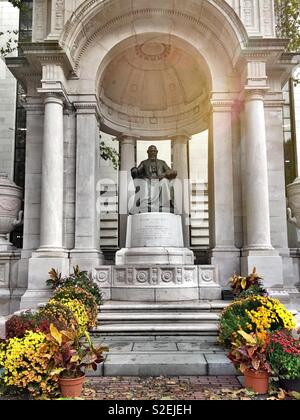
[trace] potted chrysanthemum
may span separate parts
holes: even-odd
[[[290,331],[284,330],[271,334],[268,352],[268,360],[271,366],[274,375],[279,378],[280,387],[288,391],[295,391],[300,392],[300,340],[293,337]]]

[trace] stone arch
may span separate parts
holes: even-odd
[[[83,78],[92,90],[92,83],[96,80],[99,67],[108,52],[123,40],[132,37],[145,33],[154,32],[176,35],[194,46],[204,58],[210,69],[213,82],[212,90],[218,91],[226,89],[225,83],[228,87],[228,77],[232,78],[233,65],[240,50],[247,41],[247,33],[239,18],[225,0],[188,1],[183,4],[171,1],[164,2],[162,7],[160,0],[153,0],[150,7],[140,0],[132,2],[128,0],[106,0],[100,1],[87,0],[74,13],[68,22],[62,35],[60,41],[73,60],[76,71],[82,80]]]

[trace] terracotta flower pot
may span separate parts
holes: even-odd
[[[244,374],[245,383],[245,387],[259,394],[266,394],[268,393],[269,383],[269,373],[265,371],[246,370]]]
[[[59,384],[62,396],[68,398],[68,397],[73,398],[80,397],[85,379],[85,375],[83,374],[82,376],[75,378],[59,378]]]

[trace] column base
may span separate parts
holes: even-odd
[[[49,271],[53,268],[64,276],[69,275],[69,262],[68,254],[62,250],[60,251],[62,256],[58,257],[54,251],[53,257],[46,254],[45,255],[39,250],[32,254],[32,256],[29,260],[28,269],[28,289],[21,299],[20,309],[27,309],[31,308],[33,309],[37,308],[39,304],[47,301],[51,294],[51,290],[46,286],[46,281],[49,277]]]
[[[68,258],[68,255],[69,251],[64,248],[50,247],[40,247],[40,248],[33,252],[32,255],[33,258]]]
[[[17,286],[15,284],[18,274],[18,265],[20,257],[20,252],[16,251],[8,251],[6,252],[0,252],[0,316],[5,316],[10,314],[11,298],[11,293],[13,288]]]
[[[80,270],[85,271],[92,271],[94,267],[96,267],[100,266],[104,264],[104,257],[102,252],[98,250],[94,249],[89,250],[83,249],[73,249],[70,253],[70,267],[71,269],[77,265],[79,266]]]
[[[240,250],[234,247],[222,247],[218,248],[213,248],[210,252],[211,265],[217,267],[218,271],[219,284],[224,287],[228,286],[229,280],[234,273],[240,273],[241,268],[240,265]]]
[[[273,249],[267,249],[263,250],[259,248],[260,249],[255,250],[246,248],[242,252],[241,265],[242,271],[242,275],[245,276],[252,272],[254,267],[256,267],[257,272],[263,279],[263,283],[265,288],[283,288],[283,268],[282,259],[279,255],[277,251]]]

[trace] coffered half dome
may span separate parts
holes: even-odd
[[[149,34],[121,43],[106,61],[100,81],[99,93],[103,123],[110,129],[125,133],[129,131],[144,137],[170,137],[180,130],[192,135],[207,128],[207,117],[209,110],[210,85],[207,67],[197,51],[183,40],[170,35]]]

